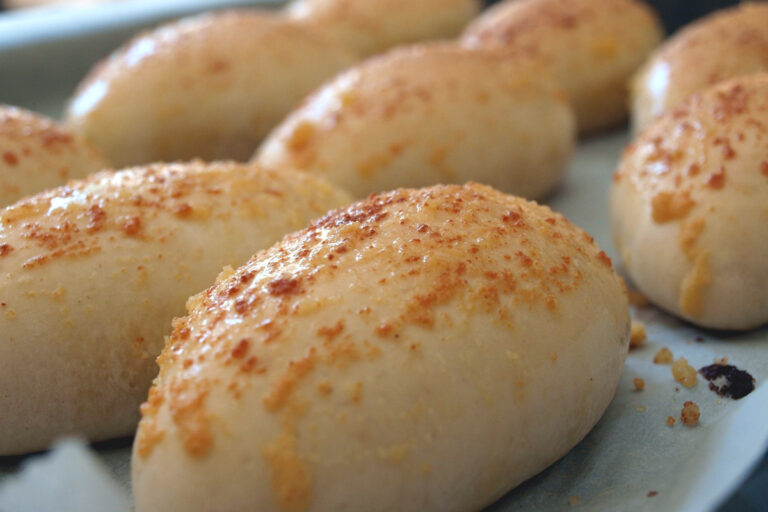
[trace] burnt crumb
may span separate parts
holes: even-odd
[[[752,392],[755,388],[754,384],[756,380],[749,373],[731,365],[715,364],[699,368],[699,372],[709,383],[709,388],[721,396],[736,399],[740,399]]]

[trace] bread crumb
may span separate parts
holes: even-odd
[[[647,299],[641,292],[634,290],[628,290],[628,297],[630,305],[632,305],[638,308],[644,308],[648,307],[649,303]]]
[[[690,401],[686,401],[681,411],[681,418],[684,424],[691,427],[698,425],[700,417],[700,410],[698,405],[694,402]]]
[[[668,348],[664,347],[658,351],[653,358],[653,362],[656,364],[669,364],[673,362],[674,358],[673,354]]]
[[[668,416],[666,422],[667,426],[672,427],[675,425],[676,421],[676,419],[672,416]]]
[[[632,321],[631,325],[630,338],[630,348],[636,348],[642,346],[647,339],[647,335],[645,327],[643,323],[635,321]]]
[[[636,391],[643,391],[645,386],[645,383],[643,379],[639,378],[634,378],[633,383],[634,383],[634,387]]]
[[[647,497],[654,497],[658,495],[658,492],[656,491],[650,491],[647,493]]]
[[[640,406],[636,407],[636,409],[638,412],[645,412],[646,408],[643,406]]]
[[[581,501],[579,496],[578,495],[574,495],[570,497],[568,501],[570,506],[575,506],[579,505]]]
[[[697,370],[691,366],[685,358],[682,357],[675,361],[672,367],[672,372],[674,379],[682,384],[687,388],[691,388],[695,386],[697,382]]]

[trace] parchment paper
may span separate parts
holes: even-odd
[[[610,511],[711,511],[730,495],[768,448],[768,387],[762,385],[768,377],[768,335],[765,329],[743,333],[724,333],[698,330],[653,308],[633,311],[636,318],[647,325],[648,339],[645,346],[630,353],[617,395],[596,428],[562,460],[521,486],[490,507],[487,512],[559,510]],[[0,461],[0,512],[20,512],[48,510],[63,512],[85,510],[77,500],[90,485],[93,489],[92,497],[105,496],[105,476],[117,482],[115,487],[108,486],[110,501],[87,510],[115,510],[114,503],[128,503],[130,481],[128,442],[97,446],[95,461],[88,458],[84,447],[68,444],[62,448],[64,455],[70,454],[69,461],[59,452],[37,463],[33,471],[22,479],[8,477],[18,469],[18,459]],[[607,205],[611,175],[628,136],[619,134],[586,141],[578,150],[565,185],[551,198],[550,204],[593,235],[600,246],[613,257]],[[757,380],[757,390],[740,401],[717,397],[702,378],[692,390],[673,381],[670,365],[653,365],[652,358],[660,347],[668,347],[676,357],[685,356],[696,369],[726,355],[730,363],[750,372]],[[686,400],[694,400],[701,408],[700,425],[687,428],[679,421],[680,409]],[[19,508],[8,496],[18,497],[20,492],[35,498],[33,508]],[[57,478],[68,479],[74,474],[81,475],[67,487],[51,485]],[[633,380],[636,376],[645,380],[644,392],[634,391]],[[668,415],[679,419],[672,429],[666,425]],[[40,500],[48,500],[53,508],[45,509]]]

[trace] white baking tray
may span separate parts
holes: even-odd
[[[568,509],[575,505],[580,510],[715,511],[739,486],[768,448],[768,387],[762,385],[768,377],[768,337],[765,329],[740,334],[700,331],[657,310],[637,310],[636,317],[646,323],[650,337],[645,347],[630,354],[617,396],[594,431],[568,455],[545,472],[519,487],[489,509],[494,512]],[[141,1],[85,9],[45,9],[0,15],[0,102],[23,106],[57,117],[76,84],[94,63],[140,29],[174,17],[206,9],[258,3],[273,7],[281,1],[235,0]],[[548,203],[591,233],[610,256],[614,255],[610,234],[607,201],[612,172],[628,137],[623,131],[582,141],[573,161],[567,181]],[[715,358],[727,356],[731,363],[749,371],[757,380],[758,389],[740,402],[717,397],[702,381],[691,391],[672,381],[670,367],[651,363],[654,352],[665,345],[678,356],[683,355],[697,367],[712,363]],[[130,439],[97,445],[95,451],[125,493],[130,492],[129,469]],[[701,425],[692,429],[678,424],[672,429],[664,423],[668,415],[678,416],[683,401],[695,400],[702,409]],[[2,486],[20,466],[21,458],[0,458],[0,511],[17,512],[2,509]],[[38,488],[34,495],[49,495],[56,510],[66,510],[67,494],[52,488]],[[633,391],[632,378],[643,377],[647,388],[641,393]]]

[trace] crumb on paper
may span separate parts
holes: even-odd
[[[669,364],[673,362],[674,358],[673,354],[667,347],[663,347],[654,355],[653,362],[656,364]]]
[[[628,290],[629,303],[634,306],[638,308],[644,308],[648,307],[649,303],[647,299],[641,292],[634,290]]]
[[[698,405],[694,402],[690,401],[686,401],[681,411],[681,419],[685,425],[692,427],[698,425],[700,417],[700,410]]]
[[[693,340],[699,343],[703,343],[705,340],[702,336],[698,336]]]
[[[630,348],[636,348],[642,346],[647,339],[647,335],[645,327],[643,323],[639,322],[633,320],[631,324],[630,339]]]
[[[639,412],[643,412],[647,409],[643,406],[637,406],[636,409]]]
[[[666,422],[667,426],[672,427],[676,424],[676,419],[672,416],[668,416]]]
[[[579,505],[581,501],[579,496],[578,495],[574,495],[570,497],[568,501],[570,506],[574,506]]]
[[[658,495],[659,494],[658,491],[650,491],[647,493],[647,497],[654,497]]]
[[[682,357],[675,361],[672,367],[672,373],[675,380],[688,388],[691,388],[695,386],[697,382],[697,372],[695,368],[689,364],[685,358]]]
[[[715,360],[715,364],[719,365],[724,366],[728,365],[729,360],[728,357],[725,356]]]
[[[641,378],[634,378],[633,381],[635,391],[643,391],[645,387],[645,381]]]

